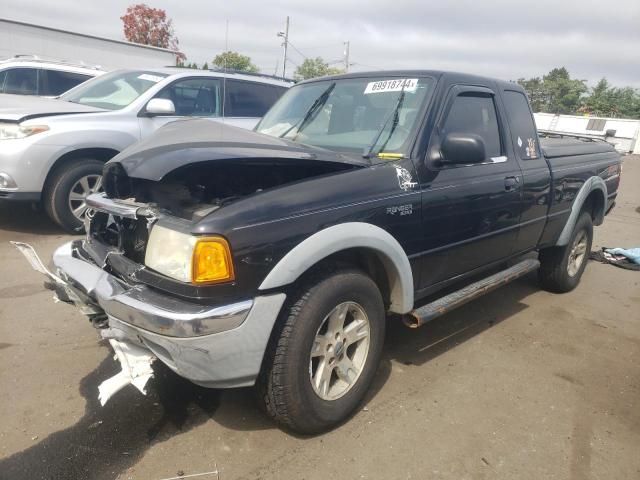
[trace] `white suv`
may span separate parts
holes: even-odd
[[[18,55],[14,57],[0,61],[0,93],[55,97],[88,80],[105,72],[97,66],[93,67],[59,60],[45,60],[35,56],[27,55]]]
[[[5,94],[0,96],[0,201],[29,201],[42,203],[52,219],[65,229],[79,232],[83,230],[83,220],[87,207],[85,199],[89,194],[101,190],[103,164],[127,147],[148,136],[167,123],[180,119],[198,117],[223,122],[250,130],[292,83],[266,76],[174,68],[117,70],[91,80],[54,99]]]

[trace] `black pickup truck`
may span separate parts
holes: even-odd
[[[144,392],[150,362],[157,359],[196,384],[218,388],[255,385],[269,415],[295,431],[310,433],[326,430],[344,420],[358,405],[372,381],[382,353],[386,318],[416,327],[477,296],[535,269],[543,289],[564,293],[576,287],[585,268],[592,241],[594,225],[600,225],[615,202],[621,169],[620,156],[606,142],[539,139],[525,93],[517,84],[463,74],[434,71],[394,71],[342,75],[306,81],[294,86],[278,101],[252,132],[203,120],[174,121],[105,164],[102,193],[90,196],[85,238],[65,244],[54,253],[52,270],[45,269],[29,245],[18,245],[36,268],[46,274],[59,299],[77,305],[112,343],[123,365],[123,376]],[[101,385],[103,402],[119,387]]]

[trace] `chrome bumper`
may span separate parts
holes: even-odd
[[[253,299],[213,308],[166,296],[142,285],[133,287],[126,285],[115,277],[96,266],[74,256],[72,243],[67,243],[58,248],[53,256],[54,273],[65,282],[97,303],[108,316],[117,318],[133,326],[164,335],[176,337],[191,337],[217,333],[238,327],[246,318],[253,304]],[[68,290],[65,286],[59,287]]]
[[[129,286],[102,269],[76,256],[72,242],[67,243],[58,248],[53,255],[53,271],[47,270],[30,246],[13,242],[35,269],[48,277],[52,288],[60,300],[74,304],[94,321],[100,319],[102,337],[132,343],[146,348],[178,374],[200,385],[219,388],[248,386],[253,384],[260,370],[262,360],[273,326],[285,299],[285,294],[278,293],[213,308],[163,295],[143,285]]]

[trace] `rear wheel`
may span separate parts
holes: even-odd
[[[593,227],[591,215],[587,212],[583,212],[578,219],[567,245],[562,247],[554,247],[541,250],[540,255],[541,266],[539,272],[539,278],[543,288],[553,292],[562,293],[573,290],[578,284],[585,269],[592,244],[593,236]]]
[[[307,434],[318,433],[334,427],[349,416],[362,400],[373,379],[379,364],[384,340],[385,316],[382,297],[375,283],[362,272],[349,270],[326,275],[303,288],[290,308],[284,312],[266,357],[264,368],[257,385],[261,400],[269,415],[294,431]]]
[[[93,159],[78,159],[62,167],[52,175],[44,199],[46,209],[50,217],[60,226],[71,233],[82,233],[84,229],[84,219],[87,209],[86,199],[90,194],[102,191],[102,174],[103,162]]]

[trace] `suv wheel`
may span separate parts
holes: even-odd
[[[295,297],[293,305],[284,312],[265,360],[263,371],[258,381],[258,390],[267,413],[280,423],[299,433],[308,434],[319,433],[335,426],[347,418],[358,406],[372,382],[380,361],[385,331],[385,312],[381,294],[375,283],[367,276],[359,271],[349,270],[326,275],[303,288],[301,293]]]
[[[539,278],[543,288],[553,292],[560,293],[571,291],[578,285],[587,263],[593,240],[593,227],[591,215],[587,212],[583,212],[577,221],[568,244],[563,247],[553,247],[541,250],[540,255],[541,266],[539,272]]]
[[[82,233],[84,229],[84,218],[87,210],[86,197],[91,194],[102,191],[102,169],[104,164],[100,161],[92,159],[78,159],[55,172],[50,181],[50,185],[45,195],[45,206],[50,217],[60,226],[71,233]]]

